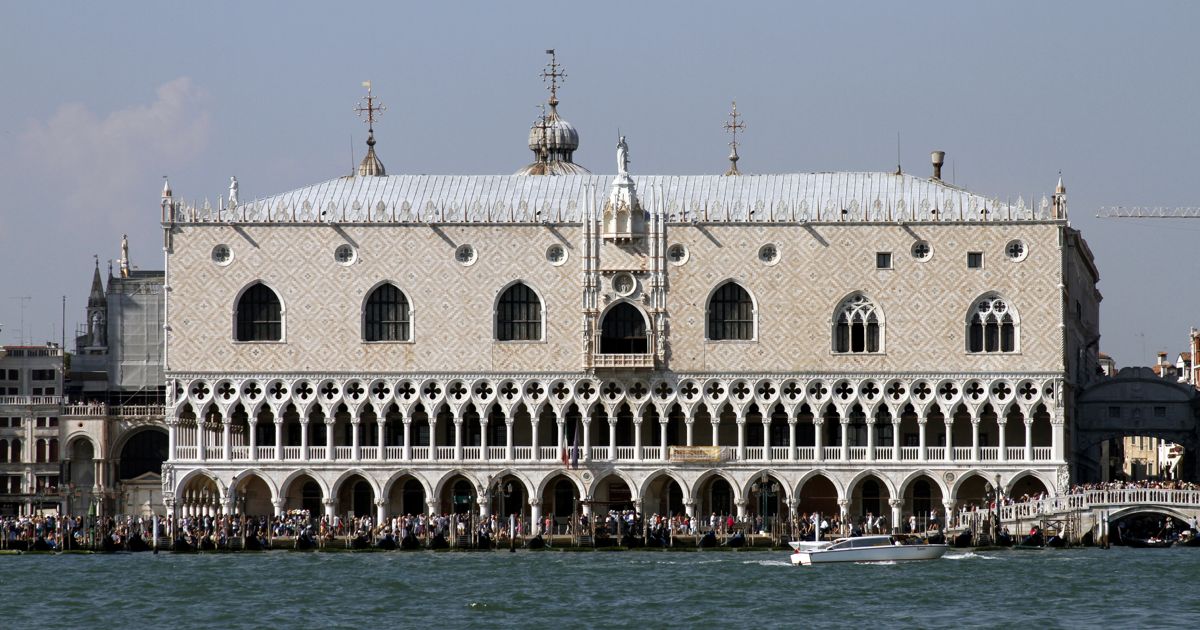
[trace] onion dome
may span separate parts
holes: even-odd
[[[573,162],[573,155],[579,144],[579,134],[573,125],[561,117],[557,111],[558,100],[557,95],[558,84],[567,75],[559,69],[553,49],[545,51],[552,57],[542,77],[549,82],[550,97],[548,101],[549,108],[531,127],[528,138],[528,146],[535,156],[535,161],[518,171],[515,175],[555,175],[588,174],[588,170]]]
[[[375,152],[374,146],[376,142],[373,136],[373,128],[370,132],[367,140],[368,150],[366,155],[361,162],[358,168],[358,176],[382,176],[386,175],[385,169]]]

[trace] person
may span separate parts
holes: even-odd
[[[908,529],[909,533],[915,533],[917,528],[917,523],[916,519],[915,514],[910,514],[909,521]]]

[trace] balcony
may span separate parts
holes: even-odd
[[[980,447],[980,461],[999,461],[999,447]]]
[[[0,405],[57,405],[62,402],[62,398],[58,396],[0,396]]]
[[[529,461],[533,459],[533,447],[529,446],[514,446],[514,459],[520,461]]]
[[[1007,459],[1010,460],[1020,461],[1025,459],[1025,450],[1023,446],[1018,447],[1007,447],[1006,451]]]
[[[551,446],[540,446],[539,451],[541,460],[559,460],[561,457],[561,453],[559,447]]]
[[[953,447],[953,456],[956,461],[970,461],[972,458],[972,447]]]
[[[901,459],[904,461],[915,461],[919,459],[919,447],[901,447]]]
[[[770,452],[772,460],[787,460],[789,456],[790,447],[782,447],[772,446]]]
[[[653,369],[655,365],[655,359],[653,354],[601,354],[597,353],[590,356],[591,367],[595,369]]]
[[[257,446],[257,459],[262,460],[273,459],[275,456],[275,447],[271,446]]]
[[[803,447],[798,447],[798,460],[805,461],[810,461],[815,459],[815,447],[801,446]]]
[[[1052,447],[1033,447],[1033,461],[1052,461]]]
[[[494,460],[507,460],[507,448],[504,446],[489,446],[487,449],[488,458]]]

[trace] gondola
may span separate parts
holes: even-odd
[[[1020,549],[1041,549],[1045,547],[1046,541],[1041,529],[1036,527],[1031,530],[1031,533],[1022,540],[1020,544],[1016,545],[1015,548]]]
[[[201,539],[199,547],[200,551],[216,551],[217,547],[216,543],[211,536],[206,536]]]
[[[365,533],[362,533],[351,540],[351,548],[357,550],[367,549],[371,547],[370,539],[369,535]]]
[[[1186,547],[1200,547],[1200,537],[1192,529],[1192,533],[1175,541],[1175,546]]]
[[[403,537],[400,542],[400,549],[405,550],[416,550],[421,548],[421,541],[415,536],[409,533]]]
[[[644,546],[644,542],[642,538],[633,535],[627,532],[621,539],[621,546],[628,548],[640,548]]]
[[[29,549],[32,551],[53,551],[54,547],[49,543],[42,536],[38,536]]]
[[[127,541],[127,547],[130,552],[142,552],[149,551],[150,547],[140,535],[135,533],[130,536]]]
[[[392,551],[398,548],[395,538],[391,533],[387,533],[376,542],[376,547],[382,550]]]
[[[725,546],[731,548],[741,548],[746,546],[746,537],[743,532],[739,531],[725,541]]]
[[[697,544],[698,547],[703,548],[710,548],[718,546],[718,541],[714,531],[709,531],[701,537]]]
[[[544,549],[546,545],[545,541],[541,535],[539,535],[529,539],[525,541],[525,548],[536,550],[540,549]]]
[[[267,549],[269,545],[265,540],[255,535],[250,535],[245,538],[244,546],[244,550],[251,551],[259,551]]]
[[[997,537],[995,542],[998,546],[1005,547],[1010,547],[1014,545],[1015,541],[1014,537],[1010,534],[1006,533],[1000,533]]]
[[[295,549],[300,550],[309,550],[313,549],[317,546],[311,535],[305,532],[298,535],[295,542]]]
[[[123,546],[119,543],[115,541],[111,535],[104,535],[101,540],[102,551],[106,553],[113,553],[123,550]]]
[[[1065,538],[1057,535],[1053,535],[1045,539],[1045,544],[1047,547],[1054,548],[1063,548],[1067,546]]]
[[[175,539],[173,551],[179,553],[188,553],[196,551],[195,547],[183,536],[180,536]]]
[[[442,534],[438,534],[431,540],[429,545],[430,549],[449,549],[449,544],[444,535]]]
[[[969,530],[965,530],[954,537],[952,547],[957,548],[968,548],[974,546],[974,538],[973,533]]]
[[[926,536],[926,544],[945,544],[946,540],[945,535],[940,531],[936,531],[936,533]]]

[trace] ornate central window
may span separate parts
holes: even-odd
[[[707,338],[712,341],[733,340],[754,340],[755,311],[753,302],[748,292],[740,285],[732,280],[718,287],[709,300],[707,319]]]
[[[518,282],[507,288],[501,296],[497,305],[496,324],[496,340],[501,341],[540,341],[542,337],[542,303],[537,294],[529,287],[523,283]]]
[[[369,342],[392,341],[411,341],[410,304],[404,293],[394,285],[387,283],[378,287],[370,294],[364,307],[363,332],[363,340]]]
[[[881,351],[883,334],[882,325],[882,316],[874,303],[862,293],[854,293],[844,300],[837,309],[834,320],[834,353],[877,353]]]
[[[967,344],[969,353],[1009,353],[1016,352],[1017,342],[1018,318],[1013,308],[1002,298],[995,294],[988,294],[977,300],[968,316]]]
[[[599,353],[604,354],[646,354],[648,350],[647,330],[645,317],[637,308],[626,302],[621,302],[616,305],[605,315],[601,324],[601,335]]]
[[[235,331],[237,341],[282,341],[282,305],[276,293],[262,283],[256,283],[245,291],[238,300]]]

